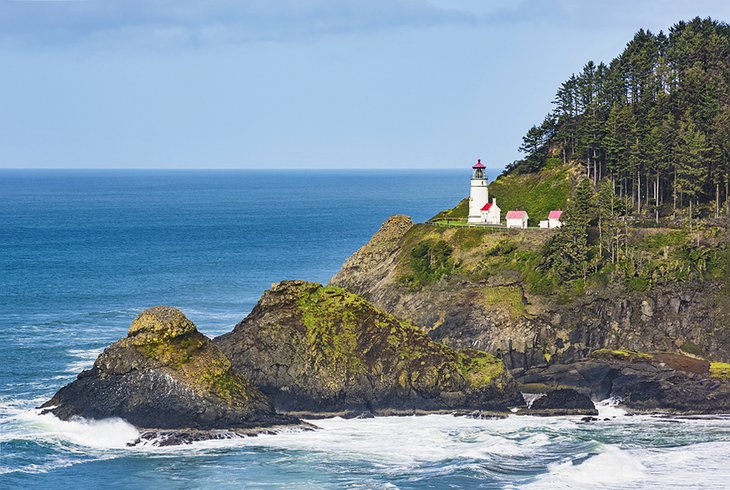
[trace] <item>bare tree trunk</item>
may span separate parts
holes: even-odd
[[[716,182],[716,200],[715,198],[716,204],[716,211],[715,215],[716,219],[719,218],[720,198],[720,186],[719,182],[720,181]]]
[[[676,170],[673,175],[673,187],[672,191],[673,195],[673,217],[676,218],[677,204],[676,180]]]

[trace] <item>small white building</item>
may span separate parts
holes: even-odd
[[[506,217],[506,228],[521,228],[526,229],[528,226],[528,221],[529,217],[526,211],[520,210],[512,210],[507,212]]]
[[[562,217],[562,210],[551,210],[548,216],[548,228],[557,228],[562,226],[561,215]]]
[[[497,206],[496,199],[493,199],[491,203],[487,203],[481,208],[481,212],[482,222],[487,224],[496,225],[500,225],[501,221],[501,209]]]

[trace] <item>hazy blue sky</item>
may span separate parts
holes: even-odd
[[[607,61],[619,53],[635,31],[642,27],[657,31],[696,15],[730,21],[730,0],[624,0],[602,1],[559,0],[489,1],[465,0],[208,0],[138,0],[0,1],[0,167],[36,167],[369,168],[416,167],[461,168],[480,156],[492,168],[516,159],[522,134],[548,112],[557,86],[588,60]]]

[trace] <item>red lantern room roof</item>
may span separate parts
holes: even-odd
[[[479,158],[476,164],[471,167],[474,169],[482,169],[487,168],[482,164],[480,159]]]

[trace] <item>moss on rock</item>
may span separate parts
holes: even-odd
[[[730,380],[730,363],[720,362],[711,362],[710,365],[709,372],[711,377],[718,378],[726,380]]]
[[[132,323],[128,331],[128,337],[133,338],[136,345],[152,342],[159,342],[175,338],[196,331],[195,325],[177,308],[166,306],[156,306],[147,309],[140,313]]]
[[[346,410],[437,410],[462,408],[481,409],[505,409],[508,404],[519,404],[522,400],[511,377],[500,360],[483,352],[472,350],[459,351],[435,342],[420,328],[383,311],[362,298],[341,288],[300,281],[284,281],[266,292],[255,309],[234,331],[214,340],[232,360],[234,366],[274,399],[276,406],[286,411],[335,412]]]
[[[297,423],[295,419],[275,414],[272,406],[265,396],[251,383],[232,369],[230,360],[177,309],[163,305],[144,310],[132,323],[127,337],[115,342],[98,357],[92,370],[81,373],[76,381],[61,389],[44,407],[62,419],[78,416],[90,418],[120,417],[139,427],[166,429],[213,429],[262,427],[270,425]]]
[[[596,358],[624,360],[644,360],[649,361],[655,357],[651,354],[638,352],[627,350],[605,349],[598,349],[592,352],[591,357]]]

